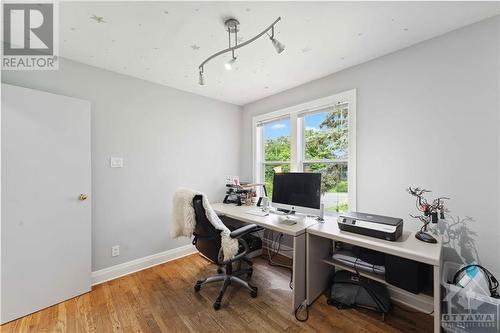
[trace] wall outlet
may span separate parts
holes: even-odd
[[[114,245],[116,246],[112,246],[111,251],[111,256],[114,257],[119,256],[120,252],[120,248],[119,245]]]
[[[119,157],[110,157],[110,167],[113,168],[122,168],[123,166],[123,158]]]

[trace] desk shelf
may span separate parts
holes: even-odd
[[[397,291],[398,293],[409,294],[414,298],[422,302],[427,303],[433,303],[433,297],[425,294],[424,293],[414,294],[403,289],[397,287],[391,284],[387,283],[384,276],[373,273],[367,272],[360,270],[357,271],[353,268],[334,260],[330,257],[328,257],[324,259],[323,258],[322,262],[329,265],[358,274],[362,276],[383,284],[389,286],[393,290]],[[414,309],[422,311],[419,307]],[[413,307],[412,305],[406,304],[408,306]]]
[[[433,282],[433,297],[423,293],[415,294],[394,286],[385,281],[385,277],[366,272],[358,272],[361,275],[388,286],[392,301],[400,303],[422,312],[430,313],[433,308],[434,326],[434,333],[441,333],[441,291],[440,280],[442,241],[438,236],[438,244],[431,244],[422,242],[415,238],[413,232],[405,231],[399,240],[394,242],[348,232],[340,230],[335,220],[327,217],[325,223],[319,223],[307,228],[307,300],[310,305],[331,286],[331,277],[336,266],[352,272],[353,268],[336,262],[329,256],[324,258],[332,252],[332,242],[341,242],[411,260],[432,266]]]
[[[323,259],[324,264],[325,263],[351,272],[359,274],[361,276],[366,277],[377,282],[388,285],[388,284],[385,280],[384,276],[373,273],[366,272],[361,270],[356,271],[354,268],[341,263],[331,258],[327,258]]]

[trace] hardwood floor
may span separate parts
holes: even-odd
[[[258,297],[254,299],[242,288],[230,286],[224,297],[221,310],[214,311],[212,306],[221,285],[217,283],[204,286],[198,294],[192,290],[196,280],[215,273],[215,267],[199,255],[195,254],[95,286],[91,292],[6,324],[0,327],[1,333],[80,332],[94,332],[98,333],[117,332],[344,332],[369,333],[392,332],[432,332],[432,316],[404,311],[398,307],[382,323],[381,316],[366,310],[339,310],[326,304],[326,299],[323,295],[310,309],[309,320],[303,323],[296,320],[290,310],[292,293],[289,288],[290,273],[287,269],[268,266],[263,258],[254,259],[255,267],[252,279],[253,284],[259,287]]]

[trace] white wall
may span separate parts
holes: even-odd
[[[251,120],[254,116],[351,89],[357,89],[357,210],[403,217],[405,221],[405,228],[414,230],[421,225],[407,216],[416,212],[413,198],[404,191],[407,186],[420,186],[433,190],[433,195],[446,195],[452,197],[448,207],[454,215],[474,217],[475,221],[470,227],[479,234],[476,241],[483,264],[500,273],[499,183],[499,20],[498,16],[442,36],[252,103],[244,106],[241,166],[244,179],[252,177]]]
[[[92,163],[93,245],[93,271],[188,244],[190,239],[171,240],[170,235],[171,207],[172,195],[176,188],[183,186],[195,188],[205,192],[212,201],[220,201],[224,192],[224,175],[237,175],[239,171],[239,162],[241,110],[236,106],[75,62],[63,60],[58,71],[2,71],[2,82],[87,100],[91,101],[92,151]],[[124,167],[120,169],[110,169],[109,156],[124,157]],[[120,245],[120,257],[111,257],[112,245]]]

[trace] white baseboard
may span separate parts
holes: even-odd
[[[92,285],[96,285],[139,271],[173,260],[198,252],[193,245],[189,244],[181,247],[169,250],[149,256],[137,259],[93,272],[92,273]],[[424,312],[431,312],[433,308],[432,298],[424,297],[420,297],[392,286],[388,286],[391,297],[394,301],[408,306],[417,310]],[[282,251],[282,255],[291,259],[293,248],[282,244],[281,247]],[[266,253],[265,247],[269,243],[265,239],[263,253]]]
[[[91,276],[92,286],[105,282],[139,271],[173,260],[198,252],[193,245],[189,244],[184,246],[162,252],[127,262],[92,272]]]

